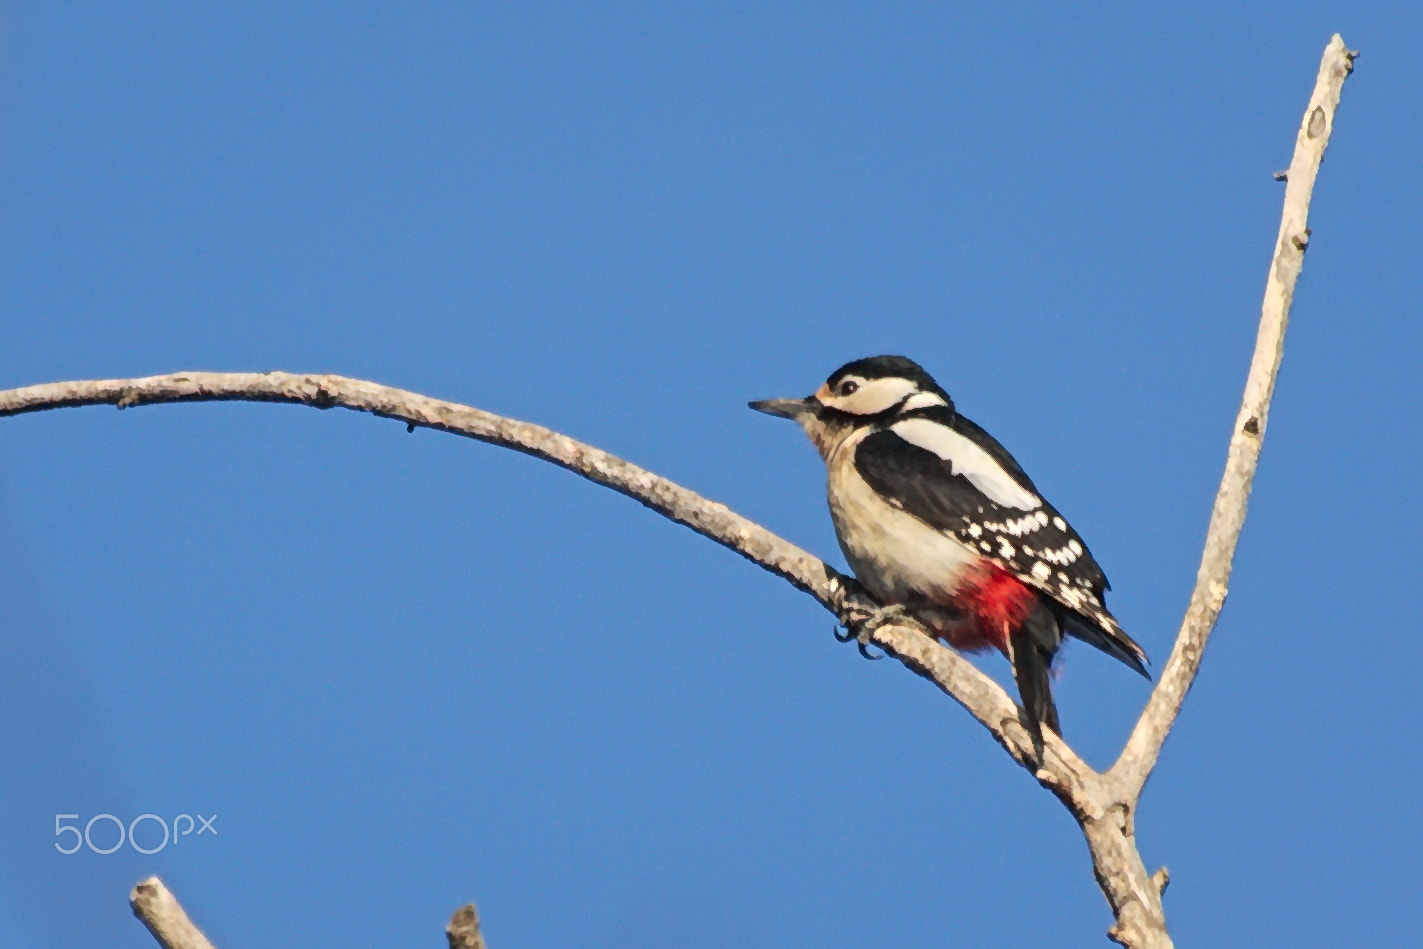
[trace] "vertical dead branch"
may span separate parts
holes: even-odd
[[[1102,778],[1115,800],[1101,819],[1080,820],[1091,853],[1096,877],[1117,919],[1108,936],[1129,949],[1169,949],[1172,945],[1160,899],[1169,877],[1164,868],[1148,876],[1135,842],[1134,819],[1140,794],[1158,759],[1164,741],[1199,670],[1204,648],[1225,600],[1236,546],[1242,529],[1280,363],[1291,303],[1310,235],[1306,218],[1315,180],[1331,132],[1344,81],[1350,73],[1355,55],[1336,33],[1324,52],[1313,93],[1304,114],[1289,171],[1281,224],[1267,281],[1257,341],[1240,409],[1230,442],[1225,472],[1216,497],[1195,588],[1174,647],[1160,679],[1117,762]]]
[[[1327,147],[1344,81],[1352,71],[1355,54],[1336,33],[1324,51],[1314,90],[1304,114],[1287,177],[1282,218],[1267,280],[1257,341],[1240,410],[1230,442],[1225,472],[1215,501],[1195,588],[1173,649],[1159,681],[1110,776],[1121,782],[1128,798],[1134,801],[1155,765],[1163,743],[1199,670],[1204,648],[1226,598],[1235,550],[1242,529],[1281,360],[1291,304],[1309,240],[1308,211],[1317,173]]]

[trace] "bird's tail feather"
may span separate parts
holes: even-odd
[[[1009,632],[1009,640],[1013,671],[1025,717],[1025,724],[1032,736],[1040,758],[1042,754],[1042,729],[1044,725],[1060,735],[1060,725],[1050,686],[1050,668],[1061,641],[1061,630],[1056,617],[1044,604],[1039,603],[1026,619]]]
[[[1123,631],[1105,611],[1093,618],[1096,622],[1065,611],[1060,618],[1062,626],[1068,634],[1093,646],[1124,663],[1146,678],[1151,680],[1151,676],[1145,665],[1146,655],[1142,647]]]

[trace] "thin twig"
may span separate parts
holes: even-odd
[[[1282,219],[1268,276],[1256,346],[1240,410],[1230,442],[1225,472],[1215,501],[1195,588],[1173,649],[1160,678],[1119,759],[1108,774],[1122,785],[1126,798],[1134,802],[1155,765],[1163,743],[1198,672],[1205,647],[1227,595],[1234,554],[1243,525],[1281,360],[1291,304],[1310,236],[1307,219],[1314,183],[1331,133],[1343,83],[1352,70],[1354,54],[1336,33],[1324,51],[1314,90],[1304,114],[1287,177]]]
[[[213,945],[198,928],[193,924],[176,898],[157,877],[151,877],[135,885],[130,895],[130,904],[135,916],[141,920],[160,945],[167,949],[214,949]]]

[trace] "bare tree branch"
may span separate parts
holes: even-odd
[[[175,897],[157,877],[151,877],[135,885],[130,895],[130,904],[135,916],[141,920],[160,945],[167,949],[214,949],[211,943],[191,921]]]
[[[1195,588],[1172,652],[1151,697],[1110,775],[1121,783],[1127,798],[1134,801],[1155,765],[1163,743],[1198,672],[1205,647],[1227,595],[1235,550],[1242,529],[1281,360],[1291,304],[1310,236],[1308,210],[1317,173],[1327,147],[1343,85],[1356,56],[1335,33],[1324,52],[1313,93],[1305,111],[1289,169],[1281,224],[1267,281],[1257,341],[1240,410],[1230,442],[1225,472],[1215,501]]]
[[[312,375],[281,372],[251,373],[186,372],[145,378],[53,383],[0,392],[0,417],[63,407],[109,404],[123,409],[148,404],[205,401],[257,401],[295,403],[322,409],[342,407],[404,422],[411,428],[424,427],[469,437],[541,458],[637,500],[652,509],[740,553],[812,595],[833,610],[839,602],[831,585],[832,578],[845,579],[809,554],[722,506],[615,456],[538,425],[502,417],[481,410],[366,381],[333,375]]]
[[[151,877],[135,885],[130,895],[130,904],[135,916],[141,920],[163,949],[214,949],[213,945],[192,922],[176,898],[158,877]],[[488,949],[481,932],[477,910],[472,903],[461,907],[454,913],[446,929],[449,949]]]
[[[152,404],[204,401],[252,401],[293,403],[324,409],[340,407],[397,420],[411,427],[424,427],[469,437],[541,458],[634,499],[667,518],[687,526],[783,578],[810,595],[847,624],[870,613],[877,605],[863,595],[856,583],[807,552],[718,503],[622,459],[541,426],[371,382],[333,375],[191,372],[132,379],[61,382],[0,391],[0,417],[57,408],[106,404],[124,408]],[[1030,738],[1017,724],[1016,706],[1003,690],[967,660],[910,627],[883,626],[872,635],[880,647],[932,681],[971,712],[1017,760],[1030,770],[1038,770]],[[1061,741],[1053,741],[1039,780],[1065,800],[1077,800],[1075,777],[1088,769]],[[1091,809],[1079,800],[1075,810]]]
[[[1195,589],[1169,660],[1119,759],[1104,776],[1089,768],[1061,738],[1048,731],[1040,757],[1019,718],[1019,710],[1003,689],[968,661],[910,625],[883,625],[869,631],[871,640],[966,708],[1018,762],[1065,804],[1083,829],[1096,877],[1117,921],[1108,934],[1128,949],[1171,949],[1161,899],[1168,878],[1164,869],[1148,874],[1135,843],[1134,816],[1140,793],[1199,668],[1204,647],[1225,600],[1234,553],[1243,523],[1280,361],[1290,306],[1308,242],[1307,212],[1316,174],[1329,138],[1344,79],[1351,72],[1354,55],[1336,34],[1327,46],[1288,174],[1284,212],[1268,281],[1255,353],[1212,516]],[[735,551],[814,597],[847,627],[861,623],[877,607],[854,582],[811,555],[723,506],[621,459],[543,427],[370,382],[333,375],[192,372],[133,379],[64,382],[0,391],[0,417],[70,406],[109,404],[122,408],[148,404],[217,400],[285,402],[323,408],[342,407],[507,447],[553,463],[621,493]],[[209,946],[155,877],[134,888],[133,908],[163,945],[176,949]],[[448,931],[451,947],[483,947],[472,905],[457,912]],[[188,929],[170,942],[152,920],[171,917]]]

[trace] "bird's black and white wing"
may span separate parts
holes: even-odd
[[[978,554],[1001,564],[1020,581],[1046,594],[1068,611],[1069,630],[1145,674],[1143,650],[1125,634],[1102,602],[1108,581],[1077,533],[1040,494],[1010,454],[978,426],[954,413],[932,410],[911,414],[864,438],[855,449],[856,472],[886,501],[940,531],[949,533]]]

